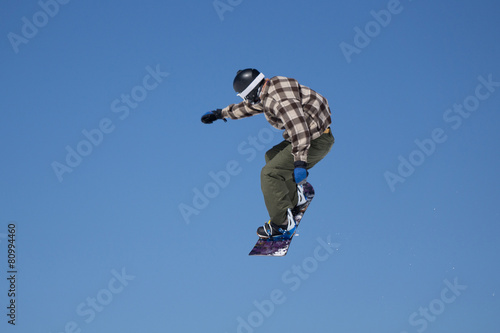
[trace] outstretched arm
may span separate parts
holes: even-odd
[[[237,104],[232,104],[223,109],[222,110],[222,118],[239,119],[249,117],[258,114],[263,113],[263,108],[261,104],[250,104],[246,102],[242,102]]]
[[[223,109],[217,109],[206,113],[201,117],[201,121],[206,124],[210,124],[219,119],[223,119],[225,123],[227,121],[226,118],[235,119],[239,119],[252,116],[263,112],[262,106],[259,109],[258,105],[252,105],[242,102],[238,104],[232,104]]]

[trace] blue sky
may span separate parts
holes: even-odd
[[[291,332],[497,332],[499,324],[498,262],[500,226],[499,190],[500,92],[498,2],[494,1],[273,1],[85,1],[44,0],[0,3],[1,55],[0,172],[0,304],[1,332],[275,332],[279,330]],[[256,67],[268,76],[281,75],[292,77],[329,98],[336,142],[331,153],[309,173],[317,193],[286,258],[255,258],[247,255],[257,238],[254,230],[268,220],[258,179],[266,150],[281,141],[281,134],[270,127],[263,116],[204,125],[200,121],[201,114],[239,101],[231,85],[237,69]],[[16,224],[15,297],[8,297],[8,225]],[[8,324],[7,306],[12,299],[16,305],[16,326]]]

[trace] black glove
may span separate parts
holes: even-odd
[[[201,121],[206,124],[210,124],[219,119],[223,119],[225,123],[227,120],[222,117],[221,113],[222,109],[218,109],[216,110],[205,113],[201,118]]]

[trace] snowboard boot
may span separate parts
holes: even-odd
[[[307,202],[307,198],[304,191],[304,185],[299,185],[297,186],[298,198],[298,202],[296,207],[299,207],[303,205]]]
[[[298,185],[297,187],[298,201],[297,205],[292,209],[292,215],[295,216],[298,214],[307,202],[307,197],[305,192],[304,185]]]
[[[294,234],[296,230],[296,223],[292,213],[289,208],[287,211],[287,220],[283,226],[279,226],[275,224],[270,221],[265,224],[257,229],[257,233],[260,238],[277,240],[284,239],[290,239]]]

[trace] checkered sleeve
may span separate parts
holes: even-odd
[[[262,108],[259,108],[248,103],[243,101],[237,104],[232,104],[226,107],[222,110],[221,114],[223,118],[238,119],[249,117],[263,112]]]

